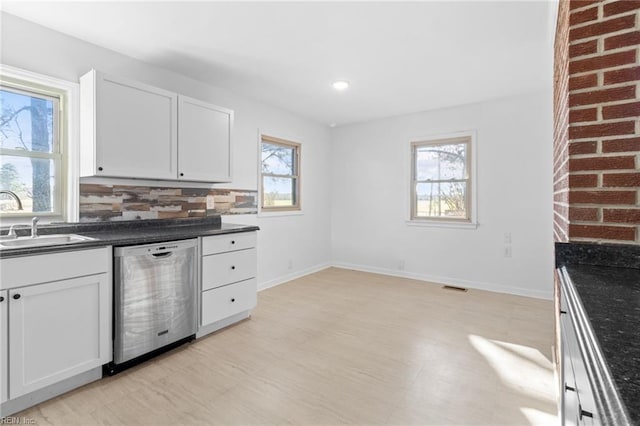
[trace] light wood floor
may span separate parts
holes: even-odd
[[[477,425],[548,425],[557,423],[551,348],[553,341],[553,302],[472,290],[464,294],[443,289],[434,284],[341,269],[331,268],[259,293],[259,303],[251,319],[187,345],[123,373],[89,385],[18,414],[42,425],[196,424],[221,425],[278,424],[307,425],[398,425],[413,424],[436,425],[460,424]]]

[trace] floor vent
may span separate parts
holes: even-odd
[[[461,287],[446,285],[445,284],[442,288],[446,290],[451,290],[461,292],[466,292],[469,290],[466,288]]]

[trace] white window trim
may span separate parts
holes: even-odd
[[[407,226],[416,227],[450,228],[463,229],[477,229],[478,225],[477,216],[478,210],[477,205],[477,160],[478,156],[477,141],[477,132],[473,130],[459,132],[433,135],[412,138],[407,145],[405,160],[409,165],[405,179],[407,183],[405,194],[406,194],[405,206],[406,212],[405,214]],[[412,189],[413,181],[412,177],[413,169],[413,159],[412,144],[415,142],[427,142],[448,139],[460,138],[463,137],[470,137],[471,159],[470,158],[471,171],[470,175],[471,181],[471,191],[469,204],[471,211],[470,220],[466,221],[441,219],[412,219]]]
[[[291,216],[299,216],[304,215],[302,199],[304,181],[300,174],[298,185],[299,208],[295,210],[266,210],[262,208],[262,154],[262,135],[274,138],[271,135],[278,134],[282,132],[265,131],[258,128],[257,147],[258,156],[257,154],[257,186],[258,190],[257,209],[257,217],[262,218],[273,218]],[[302,163],[303,162],[302,147],[301,143],[295,142],[299,145],[298,150],[298,166],[300,171],[303,170]],[[276,138],[288,141],[295,141],[300,139],[298,138],[286,136],[285,137],[277,136]]]
[[[63,149],[63,156],[66,151],[65,167],[63,171],[65,175],[61,181],[65,187],[66,199],[62,201],[62,215],[42,216],[42,222],[46,223],[59,221],[74,222],[79,221],[79,149],[78,145],[79,139],[79,84],[6,65],[0,63],[0,76],[12,79],[23,80],[46,86],[52,87],[65,92],[67,102],[64,106],[66,115],[66,138]],[[2,224],[16,224],[29,222],[25,217],[2,217]]]

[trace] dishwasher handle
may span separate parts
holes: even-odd
[[[163,258],[171,256],[173,253],[173,251],[165,251],[167,252],[153,253],[150,255],[154,257],[155,258]]]

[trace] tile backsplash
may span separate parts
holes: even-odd
[[[219,214],[257,214],[257,191],[228,189],[157,187],[85,183],[80,183],[80,222],[127,220],[200,217]]]

